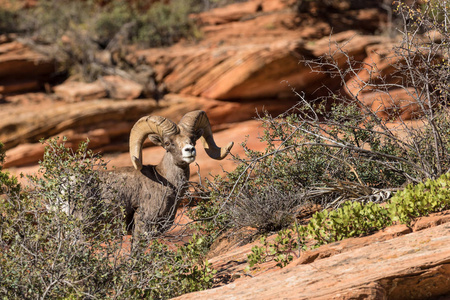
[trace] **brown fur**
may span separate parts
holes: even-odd
[[[173,223],[175,217],[178,199],[183,196],[186,189],[186,183],[189,178],[189,164],[183,161],[181,155],[181,148],[187,143],[195,144],[194,138],[180,134],[169,137],[165,137],[162,143],[164,147],[167,151],[162,160],[157,166],[149,165],[144,165],[140,171],[132,167],[126,167],[111,171],[101,173],[101,177],[105,185],[113,186],[117,194],[114,196],[119,199],[125,211],[125,215],[128,229],[133,231],[133,235],[146,234],[154,234],[168,229]]]

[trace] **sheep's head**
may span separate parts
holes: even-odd
[[[140,118],[133,127],[130,134],[130,154],[133,165],[138,170],[142,170],[142,145],[147,136],[152,142],[165,148],[167,152],[171,153],[177,165],[187,165],[191,163],[195,160],[196,155],[195,142],[200,139],[206,152],[211,158],[219,160],[226,157],[233,145],[233,141],[225,147],[219,147],[215,144],[212,133],[210,124],[205,112],[201,111],[193,111],[183,116],[178,125],[171,121],[163,117],[157,116],[149,116]]]

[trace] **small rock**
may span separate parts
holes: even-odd
[[[108,93],[109,97],[113,99],[123,99],[130,100],[138,98],[143,92],[143,86],[131,80],[126,79],[119,76],[113,75],[105,76],[99,79],[99,81],[104,87]]]
[[[89,100],[105,98],[107,94],[105,87],[99,82],[89,83],[70,81],[64,83],[53,88],[55,94],[60,97],[64,100],[70,102],[76,102],[85,100]]]
[[[414,223],[413,227],[413,231],[418,231],[450,222],[450,212],[446,211],[446,212],[434,214],[428,217],[424,217],[419,219]]]
[[[0,94],[16,93],[39,89],[42,83],[44,83],[51,75],[55,70],[55,64],[52,59],[34,51],[22,44],[16,41],[0,44]]]
[[[363,104],[371,108],[372,111],[379,117],[386,120],[390,120],[397,119],[405,121],[420,118],[423,114],[423,108],[419,102],[417,93],[414,88],[410,88],[406,89],[394,89],[389,91],[383,92],[378,91],[374,92],[362,93],[358,98]]]
[[[6,168],[14,166],[22,166],[30,164],[34,164],[42,158],[44,153],[45,147],[42,143],[25,143],[20,145],[10,150],[6,151],[6,156],[5,163],[2,165]]]

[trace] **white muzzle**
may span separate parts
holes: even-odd
[[[194,146],[190,145],[187,145],[183,147],[182,151],[182,155],[183,161],[184,161],[190,164],[191,163],[195,161],[196,154],[196,150]]]

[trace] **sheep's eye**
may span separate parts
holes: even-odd
[[[169,142],[165,142],[165,146],[168,147],[172,144]]]

